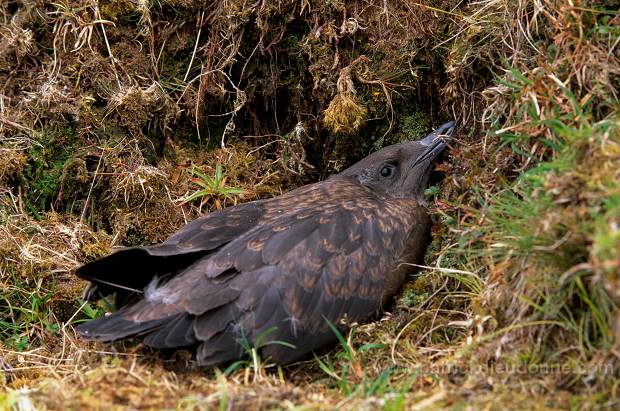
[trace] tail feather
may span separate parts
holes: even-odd
[[[168,318],[156,319],[143,322],[135,322],[124,318],[119,312],[103,317],[78,326],[77,330],[83,338],[91,340],[96,340],[105,342],[109,342],[136,336],[142,336],[151,332],[155,331],[163,326],[168,320]]]
[[[160,246],[151,248],[145,247],[134,247],[121,250],[100,259],[84,265],[75,272],[78,277],[88,280],[92,283],[85,293],[85,298],[89,301],[94,301],[117,292],[117,304],[121,307],[142,291],[155,277],[162,279],[171,277],[208,253],[207,251],[199,251],[182,254],[176,254],[171,250],[164,249]]]
[[[83,338],[91,340],[110,342],[133,337],[144,337],[144,343],[151,347],[159,349],[193,346],[198,342],[193,331],[192,323],[193,319],[190,315],[183,313],[159,319],[137,322],[124,318],[121,311],[78,326],[77,329]]]
[[[160,349],[193,346],[199,342],[193,330],[193,325],[194,317],[188,314],[181,314],[176,317],[167,319],[169,320],[156,330],[149,333],[144,339],[144,343],[149,346],[155,348]]]

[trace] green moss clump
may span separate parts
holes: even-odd
[[[405,137],[405,140],[414,140],[418,139],[422,136],[426,135],[431,127],[429,115],[421,111],[415,111],[410,114],[403,117],[402,122],[401,129]]]
[[[336,134],[341,133],[350,135],[356,133],[364,123],[367,117],[367,109],[359,103],[355,96],[338,93],[330,103],[328,107],[324,112],[323,123],[331,132]]]
[[[103,18],[115,22],[117,22],[126,17],[137,13],[136,6],[132,1],[128,0],[111,0],[110,2],[101,6],[101,14]]]

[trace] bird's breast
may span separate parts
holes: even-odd
[[[398,293],[406,281],[409,274],[416,270],[416,267],[410,264],[422,264],[425,252],[431,240],[431,220],[426,210],[419,207],[414,216],[414,223],[405,240],[403,250],[395,259],[395,265],[388,276],[386,283],[383,299],[384,303],[397,293]]]

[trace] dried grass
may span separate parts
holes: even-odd
[[[86,0],[54,3],[20,2],[0,5],[0,221],[0,332],[0,379],[7,385],[0,407],[67,409],[185,408],[428,409],[470,407],[565,408],[579,402],[588,407],[617,405],[619,319],[619,134],[617,90],[620,84],[618,15],[597,4],[487,0],[471,3],[452,1],[389,2],[368,0],[346,3],[214,1],[205,7],[201,2],[168,0],[156,4],[115,0],[105,5]],[[332,360],[333,369],[326,373],[314,359],[282,368],[248,363],[228,375],[195,370],[186,356],[166,358],[135,346],[111,347],[85,343],[75,336],[72,325],[88,316],[78,298],[82,285],[71,273],[77,266],[108,251],[111,246],[158,242],[199,213],[199,203],[180,205],[178,200],[193,192],[192,168],[211,176],[220,163],[228,186],[244,188],[243,201],[265,197],[324,175],[385,141],[388,132],[411,139],[417,131],[405,119],[419,111],[433,124],[454,116],[464,129],[450,161],[438,166],[447,176],[434,198],[435,240],[421,275],[407,286],[396,306],[380,320],[354,327],[348,345],[320,353],[322,361]],[[221,199],[208,199],[208,207],[223,206]],[[354,136],[326,137],[326,131]]]

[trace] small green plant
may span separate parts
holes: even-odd
[[[387,367],[375,377],[369,376],[362,365],[358,354],[370,350],[380,350],[385,349],[385,344],[377,343],[364,344],[356,350],[352,347],[351,343],[355,329],[353,328],[349,334],[349,338],[345,339],[340,330],[331,322],[327,319],[324,319],[336,337],[343,351],[336,354],[336,361],[333,361],[329,353],[322,359],[315,354],[315,359],[320,369],[324,372],[334,381],[337,388],[344,394],[348,396],[355,396],[360,395],[364,397],[377,396],[383,396],[389,392],[393,392],[393,388],[390,384],[390,379],[396,370],[396,368],[389,366]],[[337,369],[340,363],[340,370]]]
[[[33,340],[42,333],[48,333],[54,335],[58,334],[59,326],[50,309],[49,302],[53,295],[53,291],[43,289],[39,281],[33,290],[21,283],[15,275],[13,279],[14,285],[6,288],[0,296],[0,339],[5,342],[7,346],[17,351],[25,351],[31,348]]]
[[[79,299],[80,307],[81,312],[85,315],[80,318],[78,318],[72,323],[78,324],[84,322],[90,321],[101,317],[107,312],[113,312],[117,310],[113,302],[110,298],[102,298],[99,303],[93,306],[89,303]]]
[[[214,175],[210,176],[203,173],[194,167],[191,172],[194,177],[191,181],[200,188],[194,193],[182,198],[181,201],[185,203],[200,199],[199,207],[200,211],[205,204],[212,202],[215,209],[221,209],[225,205],[226,201],[231,201],[236,202],[238,196],[245,193],[244,189],[226,186],[227,177],[223,171],[221,163],[217,163]]]
[[[225,369],[224,374],[229,375],[239,368],[245,368],[249,367],[253,368],[255,375],[262,375],[262,369],[261,365],[263,362],[260,356],[259,350],[263,347],[274,344],[284,346],[292,349],[296,348],[294,345],[282,340],[267,340],[270,334],[271,334],[277,330],[276,325],[266,330],[257,336],[257,338],[252,343],[248,338],[243,327],[240,332],[240,337],[238,340],[247,356],[247,358],[233,362]]]

